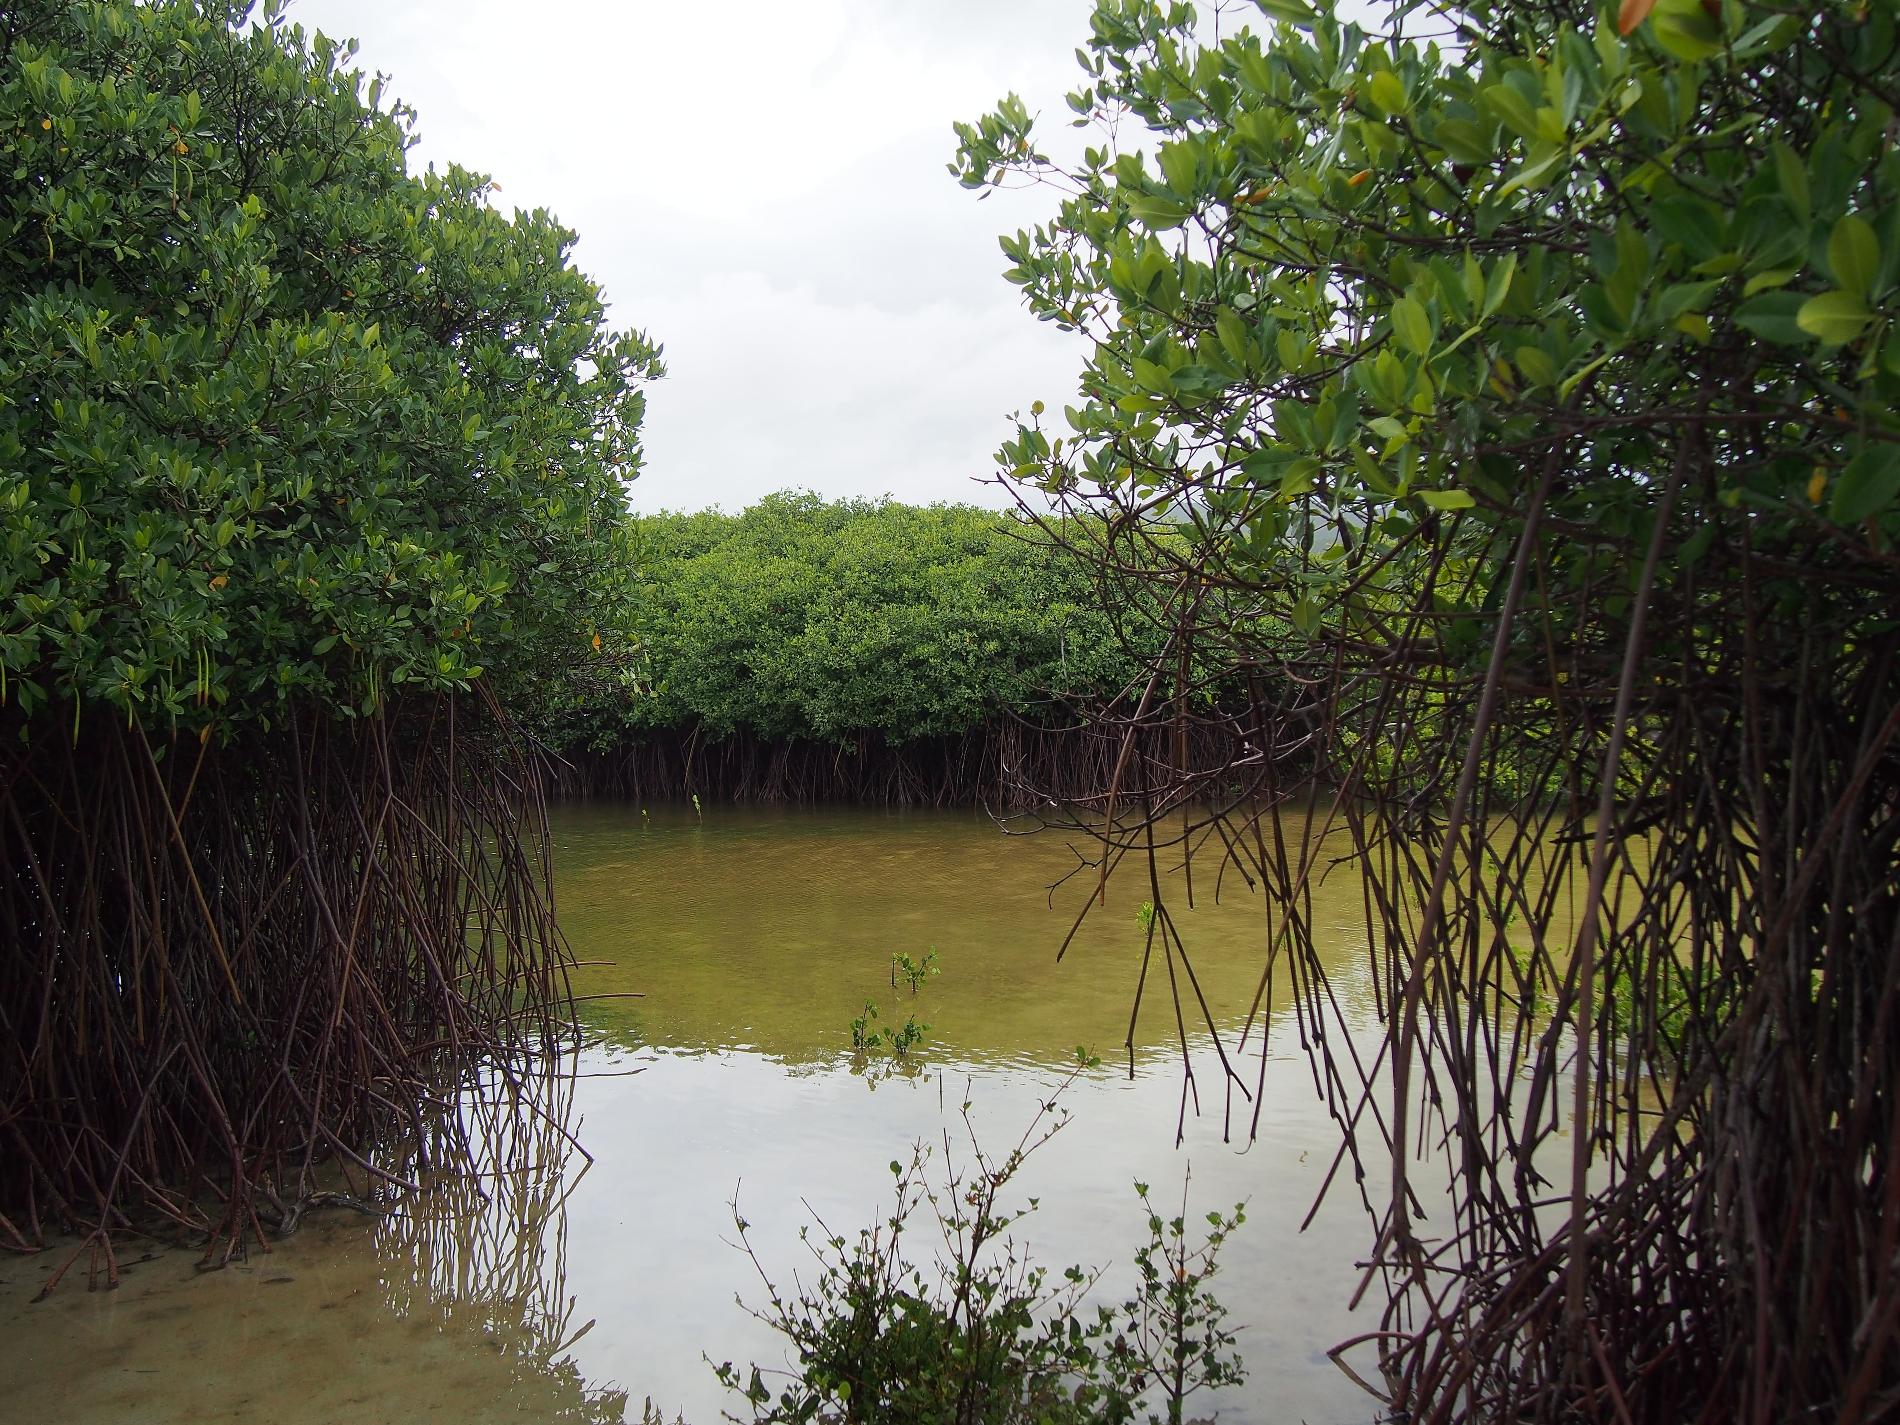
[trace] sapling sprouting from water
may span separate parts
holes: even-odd
[[[908,1062],[914,1050],[923,1043],[931,1027],[910,1012],[900,1026],[879,1028],[880,1011],[876,1002],[867,999],[860,1014],[850,1021],[852,1055],[860,1059],[880,1049],[885,1049],[893,1060]],[[933,947],[919,960],[903,952],[892,953],[889,974],[890,983],[894,989],[901,981],[915,996],[924,980],[940,973],[936,951]]]
[[[862,1058],[884,1047],[894,1059],[907,1060],[914,1049],[923,1043],[930,1029],[929,1023],[918,1021],[914,1013],[908,1014],[902,1025],[894,1028],[877,1028],[880,1012],[875,1001],[866,1000],[861,1013],[852,1019],[850,1026],[853,1055]]]
[[[902,951],[893,953],[891,961],[890,982],[893,988],[897,987],[900,981],[907,985],[914,996],[925,979],[940,974],[935,947],[931,947],[920,962]]]
[[[880,1046],[882,1042],[882,1031],[872,1027],[879,1017],[879,1011],[875,1001],[866,1000],[860,1015],[854,1017],[850,1025],[853,1054],[864,1054]]]

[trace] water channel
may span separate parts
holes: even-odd
[[[1348,1181],[1300,1232],[1338,1143],[1288,1014],[1276,1013],[1262,1063],[1256,1034],[1243,1075],[1265,1087],[1255,1107],[1229,1095],[1190,1017],[1201,1103],[1175,1144],[1183,1100],[1182,1051],[1164,966],[1154,967],[1136,1032],[1133,1076],[1122,1046],[1141,963],[1146,868],[1119,873],[1059,965],[1055,953],[1094,882],[1063,835],[1008,836],[980,814],[651,809],[612,804],[560,808],[555,821],[558,905],[577,954],[591,1040],[558,1108],[592,1163],[547,1131],[539,1176],[446,1186],[384,1221],[328,1211],[270,1252],[202,1276],[184,1252],[135,1253],[118,1291],[87,1292],[81,1269],[44,1303],[28,1304],[52,1256],[0,1261],[0,1415],[39,1422],[640,1420],[642,1401],[701,1425],[732,1407],[706,1361],[782,1362],[782,1346],[735,1302],[765,1295],[753,1266],[730,1244],[735,1191],[770,1272],[786,1283],[801,1266],[797,1229],[816,1214],[838,1231],[871,1222],[889,1193],[889,1164],[921,1139],[958,1150],[964,1102],[986,1148],[1005,1151],[1072,1069],[1078,1044],[1102,1056],[1060,1095],[1070,1122],[1018,1181],[1042,1206],[1018,1231],[1038,1262],[1109,1267],[1097,1291],[1114,1300],[1144,1231],[1133,1180],[1172,1203],[1191,1170],[1190,1217],[1246,1199],[1248,1223],[1228,1246],[1216,1287],[1242,1331],[1249,1383],[1196,1405],[1235,1425],[1369,1421],[1374,1403],[1326,1359],[1327,1347],[1378,1322],[1345,1311],[1368,1240],[1367,1220]],[[1262,906],[1235,878],[1179,913],[1201,988],[1225,1031],[1243,1021],[1259,980]],[[1359,888],[1343,871],[1320,885],[1314,917],[1329,930],[1330,973],[1349,1016],[1370,1024]],[[895,1073],[852,1059],[849,1024],[869,999],[889,1026],[913,1015],[931,1026],[913,1068]],[[939,972],[913,993],[891,982],[891,956],[934,952]],[[533,1134],[534,1114],[496,1130]]]

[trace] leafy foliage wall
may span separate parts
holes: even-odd
[[[0,657],[7,706],[31,719],[50,707],[110,709],[160,731],[280,720],[292,706],[371,714],[393,690],[464,690],[487,669],[505,684],[580,657],[621,573],[622,481],[636,466],[641,379],[657,373],[656,351],[639,336],[609,331],[599,290],[567,261],[574,238],[543,211],[503,215],[487,180],[460,168],[411,175],[412,116],[360,85],[337,44],[284,23],[243,24],[244,6],[32,3],[0,17],[0,127],[10,176],[0,206]]]

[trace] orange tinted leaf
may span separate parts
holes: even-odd
[[[1654,7],[1655,0],[1621,0],[1617,22],[1619,35],[1628,36],[1647,19]]]

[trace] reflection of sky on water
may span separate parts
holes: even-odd
[[[783,1358],[777,1339],[733,1308],[734,1293],[757,1301],[762,1289],[743,1257],[718,1242],[732,1236],[728,1201],[737,1189],[769,1270],[782,1282],[806,1265],[796,1234],[814,1212],[840,1231],[871,1221],[888,1202],[889,1164],[920,1140],[962,1151],[958,1109],[967,1098],[986,1149],[1013,1145],[1062,1073],[950,1065],[871,1086],[841,1068],[789,1068],[754,1054],[644,1056],[636,1093],[615,1088],[628,1080],[581,1080],[582,1137],[597,1160],[568,1200],[569,1241],[612,1246],[569,1251],[567,1286],[597,1323],[573,1352],[585,1373],[705,1421],[715,1419],[720,1397],[698,1355],[773,1363]],[[1330,1203],[1305,1235],[1297,1230],[1329,1165],[1336,1140],[1325,1118],[1293,1106],[1288,1090],[1312,1099],[1304,1058],[1271,1062],[1269,1104],[1251,1149],[1221,1143],[1220,1094],[1212,1088],[1178,1153],[1171,1144],[1181,1082],[1174,1064],[1151,1064],[1133,1081],[1108,1068],[1085,1075],[1062,1094],[1072,1120],[1023,1170],[1017,1196],[1043,1202],[1017,1233],[1039,1262],[1113,1267],[1097,1289],[1105,1302],[1129,1288],[1128,1259],[1146,1234],[1131,1183],[1149,1181],[1163,1204],[1177,1199],[1182,1173],[1192,1167],[1192,1216],[1247,1198],[1249,1220],[1228,1246],[1218,1287],[1245,1331],[1240,1345],[1254,1373],[1251,1384],[1217,1401],[1223,1420],[1241,1422],[1369,1420],[1368,1400],[1325,1359],[1325,1350],[1355,1330],[1343,1307],[1366,1236],[1365,1217],[1348,1192]]]
[[[1253,1101],[1224,1087],[1217,1057],[1189,1018],[1200,1110],[1174,1147],[1184,1081],[1164,961],[1152,964],[1132,1080],[1120,1051],[1141,954],[1139,879],[1120,877],[1059,968],[1053,956],[1087,887],[1071,881],[1052,909],[1046,887],[1075,861],[1057,838],[1006,839],[980,817],[845,812],[662,814],[590,806],[556,817],[557,889],[564,923],[581,959],[615,961],[580,972],[594,1041],[577,1073],[527,1105],[490,1105],[474,1124],[496,1170],[484,1178],[443,1181],[383,1223],[333,1213],[242,1271],[198,1278],[173,1258],[138,1267],[112,1296],[60,1293],[44,1308],[23,1308],[28,1273],[0,1266],[0,1403],[41,1420],[243,1420],[268,1398],[272,1420],[574,1420],[616,1420],[623,1392],[709,1425],[727,1404],[703,1359],[780,1362],[780,1343],[733,1302],[763,1294],[747,1260],[731,1247],[730,1198],[740,1191],[755,1245],[782,1284],[808,1265],[797,1238],[813,1211],[840,1232],[870,1221],[887,1202],[890,1163],[919,1139],[958,1151],[965,1099],[988,1150],[1013,1144],[1084,1043],[1107,1061],[1064,1091],[1071,1123],[1025,1167],[1017,1189],[1043,1202],[1016,1234],[1043,1265],[1110,1266],[1097,1292],[1117,1300],[1144,1223],[1131,1186],[1139,1177],[1167,1204],[1192,1166],[1191,1217],[1247,1199],[1248,1223],[1228,1244],[1218,1286],[1242,1332],[1251,1383],[1209,1403],[1238,1425],[1369,1420],[1373,1403],[1324,1358],[1326,1347],[1378,1323],[1344,1313],[1370,1233],[1347,1167],[1312,1226],[1299,1231],[1339,1143],[1278,986],[1264,1062],[1257,1030],[1234,1066],[1259,1102],[1258,1139],[1246,1146]],[[1230,885],[1223,904],[1180,913],[1200,984],[1229,1043],[1257,989],[1261,909]],[[934,1026],[916,1069],[884,1076],[852,1071],[847,1026],[868,997],[896,1024],[911,1012]],[[943,971],[915,996],[889,985],[889,956],[937,948]],[[1321,924],[1357,925],[1357,890],[1336,875],[1314,904]],[[1361,1020],[1363,966],[1343,933],[1330,973]],[[34,1363],[59,1352],[61,1375],[43,1375]],[[569,1148],[562,1129],[576,1133],[593,1162]]]

